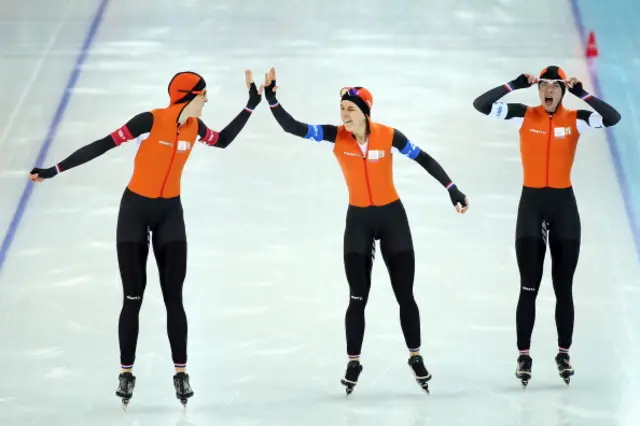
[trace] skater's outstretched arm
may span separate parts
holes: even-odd
[[[30,171],[30,180],[40,182],[40,181],[51,178],[62,172],[81,165],[88,162],[125,142],[135,139],[142,135],[150,132],[154,122],[154,118],[152,112],[145,112],[135,116],[131,119],[123,126],[109,135],[84,146],[78,149],[65,159],[54,166],[47,168],[35,168]]]
[[[469,205],[467,197],[461,192],[451,179],[440,163],[408,139],[401,131],[394,129],[394,133],[392,143],[393,148],[403,155],[415,161],[419,164],[435,179],[444,187],[448,190],[452,202],[456,209],[460,213],[465,213],[468,209]]]
[[[272,68],[265,76],[265,95],[272,113],[276,120],[285,132],[307,139],[318,142],[323,141],[334,143],[337,135],[337,126],[331,125],[313,125],[297,121],[284,109],[276,97],[276,89],[277,91],[275,69]]]
[[[261,102],[264,85],[257,88],[253,80],[252,73],[250,70],[245,70],[245,80],[249,93],[249,98],[245,107],[226,127],[219,132],[209,129],[205,123],[200,119],[198,119],[198,129],[199,141],[213,147],[221,148],[225,148],[232,143],[246,124],[256,106]]]
[[[526,105],[519,103],[510,103],[498,102],[502,97],[514,90],[528,88],[537,81],[537,77],[527,74],[521,74],[519,77],[503,85],[494,88],[484,93],[474,100],[473,105],[476,110],[488,116],[504,120],[523,118],[527,109]]]
[[[621,119],[620,113],[612,106],[600,99],[587,92],[580,81],[575,78],[571,78],[567,83],[569,92],[583,100],[592,107],[596,111],[582,110],[577,110],[577,126],[580,133],[583,133],[589,129],[609,127],[616,125]]]

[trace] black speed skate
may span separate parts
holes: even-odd
[[[555,358],[555,361],[557,365],[558,371],[560,376],[568,386],[570,382],[570,377],[574,375],[574,370],[570,363],[570,357],[568,353],[558,353]]]
[[[189,375],[183,372],[179,372],[173,376],[173,381],[177,399],[185,406],[186,406],[188,399],[194,396],[194,392],[191,387],[189,381]]]
[[[412,370],[415,379],[418,384],[428,395],[429,393],[428,382],[432,379],[432,375],[428,371],[424,363],[423,357],[419,355],[414,355],[409,358],[408,363]]]
[[[517,368],[515,374],[518,379],[520,379],[523,387],[526,388],[531,377],[532,365],[532,358],[528,355],[520,355],[517,360]]]
[[[119,385],[117,390],[116,390],[115,394],[122,399],[123,409],[126,411],[129,402],[133,395],[133,391],[135,386],[136,379],[131,372],[125,372],[118,375]]]
[[[344,378],[342,378],[340,383],[346,387],[346,393],[348,397],[352,393],[354,388],[363,369],[363,368],[359,361],[355,360],[348,363]]]

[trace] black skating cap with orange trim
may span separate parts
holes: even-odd
[[[172,105],[191,102],[197,95],[204,93],[206,87],[206,83],[203,77],[196,73],[188,71],[178,73],[172,78],[168,86],[168,91],[170,99]]]
[[[545,68],[541,71],[539,75],[539,79],[559,81],[563,94],[564,95],[566,88],[566,78],[567,80],[566,74],[563,69],[555,65],[550,65]]]
[[[371,114],[371,110],[373,103],[373,97],[371,93],[365,88],[357,86],[358,87],[346,87],[342,88],[340,92],[341,100],[347,100],[352,102],[356,104],[368,118]]]

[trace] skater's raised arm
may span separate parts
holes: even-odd
[[[591,128],[598,128],[611,127],[617,124],[621,119],[620,113],[613,107],[602,100],[587,92],[580,81],[575,78],[571,78],[567,83],[569,92],[575,96],[583,100],[596,111],[582,110],[577,110],[577,126],[580,133],[583,133]]]
[[[35,168],[30,171],[30,180],[40,182],[40,181],[51,178],[64,171],[66,171],[90,161],[125,142],[135,139],[142,135],[150,132],[154,122],[154,118],[152,112],[144,112],[133,117],[123,126],[109,135],[86,145],[78,149],[65,159],[55,165],[48,168]]]
[[[444,187],[448,190],[452,202],[461,213],[468,209],[468,199],[457,187],[441,165],[432,157],[426,152],[421,149],[407,138],[401,131],[394,129],[394,133],[392,143],[393,148],[403,155],[415,161],[419,164],[435,179]]]
[[[249,93],[249,98],[245,107],[226,127],[219,132],[212,130],[200,119],[198,119],[198,129],[199,141],[207,145],[219,148],[225,148],[232,143],[244,127],[255,108],[261,101],[264,87],[262,84],[258,90],[255,84],[250,70],[245,70],[245,80]]]
[[[535,76],[527,74],[521,74],[519,77],[507,83],[489,90],[474,100],[473,105],[476,110],[488,116],[504,120],[509,120],[515,118],[523,118],[527,109],[526,105],[519,103],[510,103],[498,102],[502,97],[514,90],[528,88],[538,80]]]
[[[297,121],[284,109],[276,97],[276,89],[277,91],[275,69],[272,68],[265,76],[265,96],[274,117],[284,131],[293,135],[318,142],[323,141],[334,142],[337,135],[337,126],[331,125],[313,125]]]

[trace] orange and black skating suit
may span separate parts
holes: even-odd
[[[520,294],[516,311],[517,346],[521,353],[518,368],[528,369],[527,363],[535,317],[535,303],[542,277],[546,248],[550,248],[552,264],[552,283],[557,301],[555,315],[558,337],[559,356],[555,359],[560,370],[568,359],[568,351],[572,343],[574,320],[574,308],[572,292],[573,280],[580,253],[581,223],[578,209],[572,186],[571,172],[580,135],[589,129],[612,126],[620,120],[620,114],[609,105],[587,93],[579,82],[568,89],[570,93],[587,102],[596,111],[578,110],[568,110],[560,103],[555,111],[550,113],[542,106],[530,107],[522,104],[498,102],[500,98],[515,89],[529,87],[528,78],[522,74],[517,79],[488,91],[474,101],[474,107],[484,114],[513,123],[519,128],[520,150],[523,174],[523,186],[518,209],[515,237],[515,248],[520,278]],[[556,84],[564,96],[567,89],[563,78],[547,84]]]

